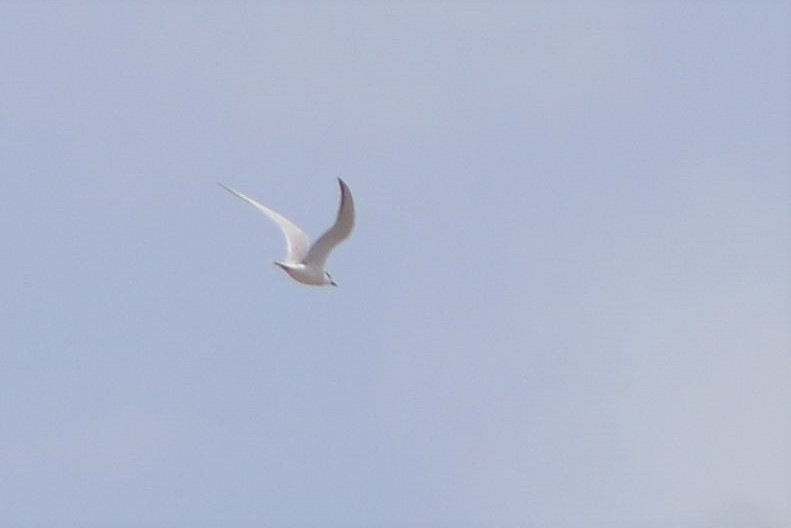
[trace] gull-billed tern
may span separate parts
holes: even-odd
[[[342,179],[338,178],[341,192],[341,199],[336,221],[313,245],[309,247],[309,240],[305,232],[292,222],[278,213],[244,194],[221,183],[219,185],[231,193],[254,206],[279,225],[285,237],[287,245],[287,255],[283,261],[276,261],[275,264],[280,267],[294,279],[302,283],[310,285],[328,285],[337,286],[331,276],[324,269],[324,265],[331,250],[350,235],[355,223],[355,216],[353,198],[347,185]]]

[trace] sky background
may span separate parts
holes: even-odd
[[[789,2],[358,2],[3,2],[0,6],[0,241],[0,522],[5,526],[292,527],[585,527],[770,528],[791,526],[791,8]],[[340,288],[303,287],[271,264],[285,254],[281,233],[268,219],[215,185],[220,180],[277,209],[316,236],[333,221],[338,201],[337,176],[349,182],[357,204],[357,229],[327,263]]]

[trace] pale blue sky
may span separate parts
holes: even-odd
[[[0,264],[0,523],[6,526],[296,527],[443,526],[761,528],[791,526],[791,281],[791,8],[788,2],[611,2],[301,2],[1,3],[0,8],[0,236],[6,250]],[[271,264],[285,250],[277,227],[215,185],[222,180],[276,208],[317,236],[334,218],[338,175],[350,184],[359,209],[356,232],[327,263],[340,288],[311,288],[295,283]]]

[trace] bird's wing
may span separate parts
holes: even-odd
[[[221,183],[219,185],[231,193],[252,205],[265,214],[279,225],[285,237],[287,245],[287,255],[285,259],[285,263],[293,264],[301,262],[305,258],[308,253],[309,242],[306,234],[297,225],[273,210],[261,204],[255,200]]]
[[[334,225],[321,236],[313,245],[310,249],[304,261],[307,265],[314,265],[323,269],[325,262],[330,251],[338,244],[349,236],[354,226],[355,220],[354,204],[351,192],[346,184],[342,179],[338,178],[341,191],[341,199],[336,221]]]

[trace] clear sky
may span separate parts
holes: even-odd
[[[789,2],[12,2],[0,2],[0,241],[0,523],[4,526],[145,527],[357,527],[768,528],[791,526],[791,8]],[[285,253],[278,227],[215,184],[221,180],[279,210],[316,236],[333,221],[341,176],[349,183],[357,203],[358,227],[327,263],[340,288],[312,288],[295,283],[271,264]]]

